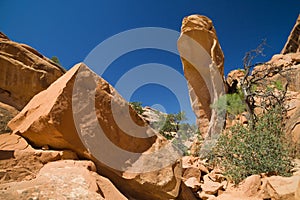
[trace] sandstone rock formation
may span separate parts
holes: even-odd
[[[47,58],[42,55],[30,46],[11,41],[9,38],[2,33],[0,33],[0,101],[12,106],[20,110],[27,104],[34,95],[45,89],[53,82],[65,72],[65,70]]]
[[[241,87],[240,82],[241,84],[242,79],[245,75],[245,74],[244,70],[239,70],[239,69],[237,70],[233,70],[228,73],[226,80],[226,82],[228,89],[227,93],[233,93],[237,92],[237,88],[239,88]]]
[[[273,67],[277,67],[283,71],[283,76],[287,77],[288,85],[288,90],[290,91],[299,92],[300,90],[300,53],[290,53],[288,54],[284,54],[286,55],[280,54],[274,55],[271,60],[266,63],[266,65],[258,66],[257,66],[255,70],[268,69],[266,68]],[[277,75],[272,78],[284,81],[280,75]]]
[[[45,146],[56,149],[69,149],[77,153],[79,157],[93,160],[97,166],[98,172],[106,176],[125,194],[134,198],[141,199],[172,199],[177,197],[179,192],[181,171],[180,163],[176,161],[178,154],[163,137],[156,135],[143,119],[135,113],[129,104],[105,81],[92,72],[88,67],[83,64],[77,64],[64,75],[56,81],[46,90],[36,95],[16,117],[9,123],[9,127],[16,133],[21,135],[29,141],[35,147],[41,147]],[[99,126],[103,132],[98,132]]]
[[[287,116],[285,122],[285,129],[284,131],[289,138],[290,136],[295,143],[300,141],[300,105],[300,53],[288,53],[286,54],[278,54],[273,56],[272,59],[264,64],[259,65],[254,68],[252,74],[256,74],[257,77],[260,77],[268,71],[274,69],[281,72],[274,75],[273,76],[270,72],[270,76],[264,78],[269,81],[280,81],[284,87],[284,85],[287,84],[287,88],[286,99],[284,103],[287,110]],[[233,70],[228,74],[227,78],[228,92],[235,93],[237,89],[241,87],[241,80],[245,73],[241,70]],[[238,122],[245,124],[247,123],[247,119],[242,115],[238,115],[234,121],[228,120],[226,123],[226,127],[229,127]]]
[[[40,150],[35,150],[26,142],[24,138],[14,134],[10,134],[1,134],[0,137],[0,185],[4,183],[15,182],[23,181],[28,180],[35,178],[40,169],[47,163],[53,161],[64,159],[78,159],[75,153],[67,150],[62,151]]]
[[[163,113],[159,111],[148,106],[147,106],[143,108],[143,112],[144,111],[142,115],[145,120],[150,124],[157,122],[160,120],[160,115],[166,115],[166,113]]]
[[[0,134],[5,133],[11,132],[7,125],[8,122],[20,112],[13,107],[8,105],[1,102],[0,103]]]
[[[74,199],[118,199],[122,200],[128,199],[120,193],[108,179],[97,174],[95,165],[90,161],[76,161],[78,158],[74,152],[66,150],[62,151],[48,150],[40,150],[34,149],[20,136],[13,134],[0,134],[0,199],[6,199],[10,200],[19,199],[63,199],[67,198]]]
[[[178,41],[178,47],[183,65],[184,74],[188,82],[190,99],[192,106],[197,118],[197,123],[203,136],[211,136],[212,132],[218,132],[217,127],[217,118],[216,113],[213,113],[210,106],[220,95],[224,94],[223,76],[224,74],[224,56],[217,38],[215,29],[211,20],[204,16],[196,15],[191,15],[183,19],[181,30],[181,35]],[[218,124],[222,127],[222,121]],[[211,120],[210,124],[208,125],[209,120]]]
[[[298,200],[296,199],[295,199],[295,195],[299,181],[300,181],[300,175],[295,175],[297,176],[287,177],[273,176],[262,179],[262,183],[260,195],[263,199],[269,198],[279,200]]]
[[[299,15],[295,25],[294,26],[283,49],[281,52],[282,54],[293,53],[299,53],[300,51],[300,15]]]
[[[75,161],[70,160],[66,161],[62,161],[52,162],[47,164],[40,170],[35,179],[28,181],[17,182],[0,185],[0,198],[5,199],[11,200],[16,199],[78,199],[96,199],[100,200],[105,199],[100,195],[99,191],[96,178],[97,174],[92,170],[96,170],[94,164],[90,161]],[[118,199],[127,199],[120,194]]]
[[[285,126],[285,132],[287,136],[291,137],[293,142],[298,143],[298,147],[300,144],[300,91],[298,92],[290,92],[289,91],[286,106],[287,104],[287,118]]]
[[[264,174],[251,175],[237,185],[235,185],[222,174],[223,172],[217,168],[213,169],[205,166],[206,164],[199,157],[187,156],[182,157],[182,165],[184,173],[183,179],[185,186],[190,188],[198,199],[215,200],[263,200],[267,199],[282,200],[299,200],[294,197],[298,195],[298,184],[300,177],[299,171],[300,167],[299,161],[295,162],[295,167],[293,175],[289,177],[274,176],[268,177]]]
[[[253,73],[263,73],[272,68],[276,68],[282,72],[270,77],[266,78],[272,81],[280,81],[283,85],[287,84],[287,88],[286,99],[284,103],[287,110],[287,117],[285,121],[285,132],[288,137],[291,137],[294,142],[300,142],[300,121],[299,121],[300,103],[300,53],[290,53],[282,55],[282,54],[274,55],[271,60],[264,64],[258,66],[254,68]]]

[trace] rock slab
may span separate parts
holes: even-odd
[[[26,106],[9,124],[14,133],[22,135],[25,138],[35,147],[41,147],[46,146],[53,149],[68,149],[76,152],[79,157],[93,160],[97,167],[99,173],[109,178],[120,190],[123,193],[134,198],[143,199],[172,199],[177,197],[180,187],[181,167],[174,157],[177,153],[173,148],[164,148],[169,146],[168,141],[161,136],[157,135],[147,124],[115,90],[112,86],[92,72],[86,65],[81,63],[76,65],[56,81],[46,90],[36,95]],[[103,132],[103,135],[97,133],[99,126]],[[137,171],[145,167],[145,171]],[[76,87],[73,85],[79,83]],[[119,151],[123,152],[121,155]]]

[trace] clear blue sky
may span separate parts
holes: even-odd
[[[100,0],[96,1],[58,0],[49,1],[33,0],[24,1],[6,0],[0,0],[0,31],[4,32],[10,39],[30,45],[48,57],[57,56],[64,67],[68,69],[77,63],[83,61],[90,51],[101,42],[113,35],[129,29],[141,27],[162,27],[180,31],[182,18],[191,14],[200,14],[205,15],[212,19],[222,48],[225,56],[225,74],[235,68],[241,67],[243,55],[248,51],[255,48],[263,39],[267,39],[268,46],[265,52],[266,56],[259,61],[266,61],[273,55],[280,52],[300,12],[300,0],[294,0],[173,0]],[[151,62],[160,63],[170,66],[182,73],[180,59],[175,54],[154,50],[137,51],[121,57],[113,63],[110,69],[102,76],[114,85],[123,73],[135,66]],[[162,104],[168,112],[177,112],[176,100],[170,91],[157,85],[153,84],[144,86],[137,90],[129,101],[142,101],[145,105]]]

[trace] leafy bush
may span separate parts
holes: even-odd
[[[248,176],[253,174],[268,173],[285,176],[289,175],[292,167],[290,155],[291,152],[284,136],[282,120],[282,109],[280,106],[276,106],[260,116],[254,126],[243,126],[241,123],[231,127],[229,131],[223,133],[219,138],[218,142],[211,152],[209,158],[211,163],[215,165],[220,165],[225,171],[224,175],[234,182],[238,183]]]

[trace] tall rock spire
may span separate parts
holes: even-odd
[[[185,76],[187,80],[189,88],[189,93],[192,107],[197,119],[197,124],[200,129],[200,131],[204,137],[209,136],[216,130],[216,113],[213,112],[210,105],[215,102],[220,95],[224,94],[224,56],[217,38],[215,29],[211,20],[205,16],[197,15],[191,15],[183,19],[180,37],[178,41],[178,50],[179,50],[183,66]]]

